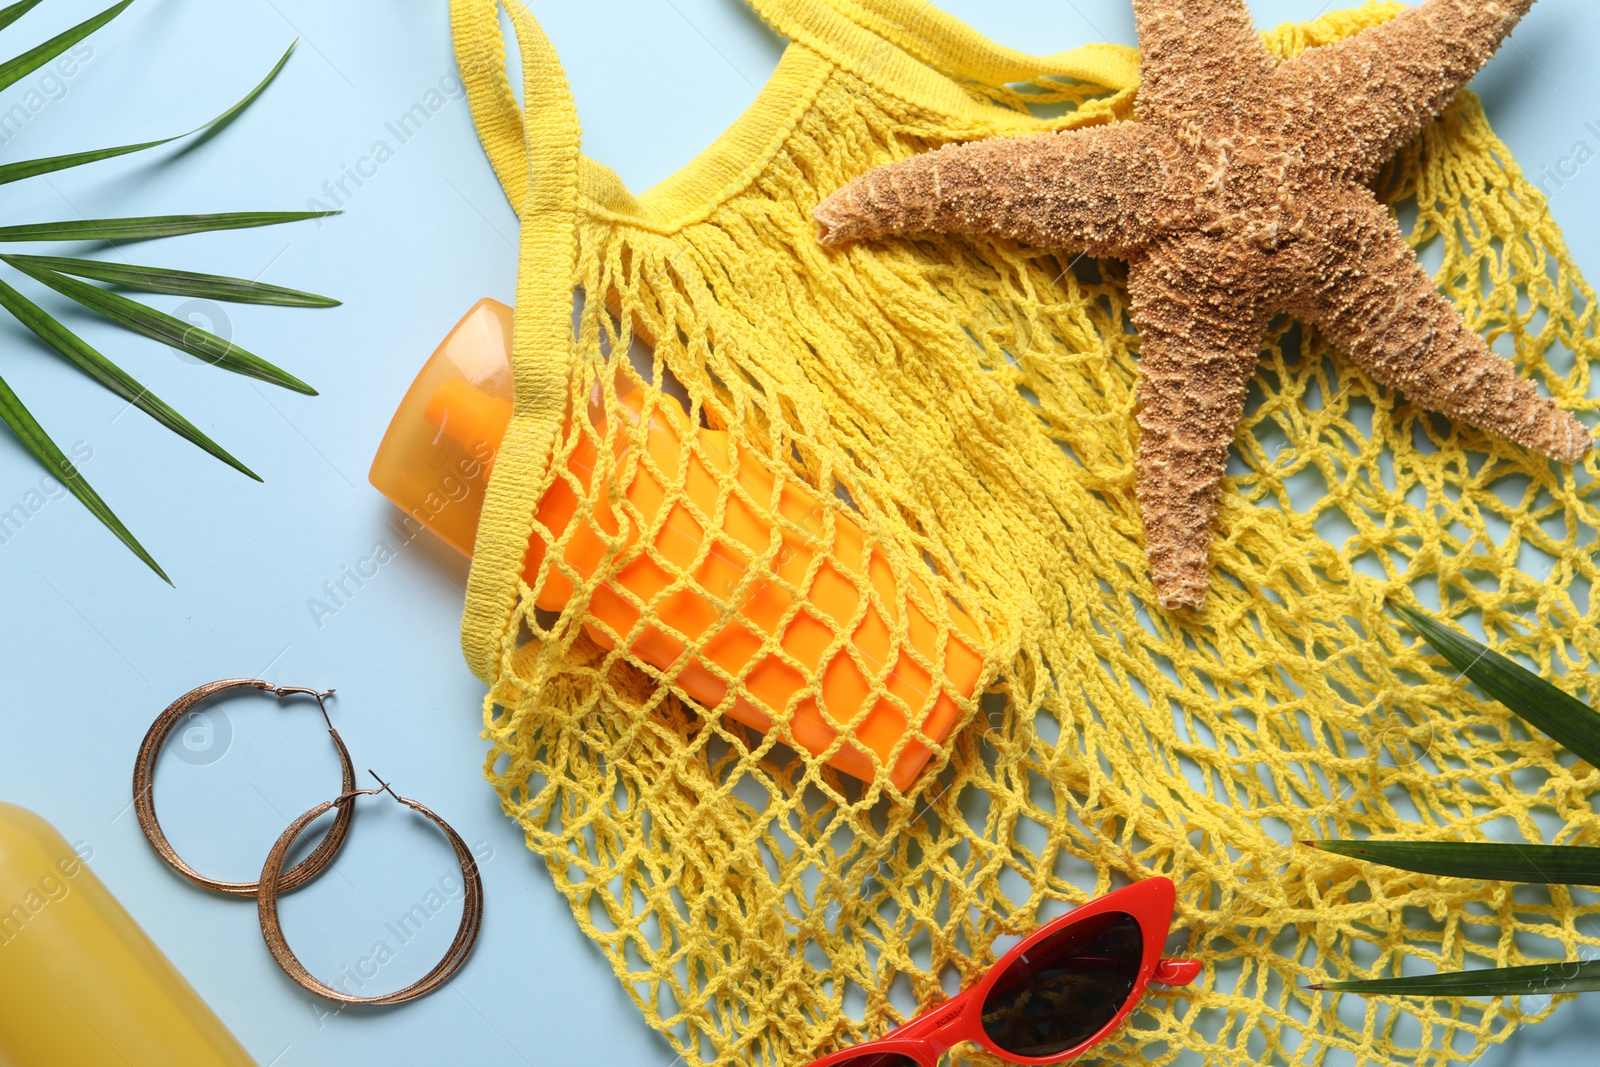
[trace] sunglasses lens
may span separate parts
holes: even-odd
[[[1127,1003],[1135,987],[1143,952],[1143,937],[1138,922],[1130,914],[1109,912],[1070,926],[1017,958],[998,978],[981,1006],[984,1031],[997,1048],[1020,1057],[1046,1058],[1081,1045],[1110,1023]],[[854,1060],[844,1067],[859,1067]]]
[[[919,1067],[916,1061],[904,1055],[896,1053],[865,1053],[860,1056],[830,1066],[833,1067]]]

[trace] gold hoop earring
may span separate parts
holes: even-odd
[[[252,688],[271,693],[280,700],[293,695],[308,695],[316,699],[338,754],[342,769],[342,790],[347,793],[355,788],[356,778],[349,752],[332,724],[323,701],[334,690],[320,691],[298,687],[281,687],[262,680],[237,678],[209,683],[196,688],[172,703],[152,724],[141,745],[135,764],[133,779],[134,806],[141,829],[159,856],[178,873],[199,886],[229,895],[256,895],[259,882],[228,882],[201,875],[177,854],[161,827],[156,815],[153,797],[155,765],[165,743],[176,725],[199,704],[225,691],[238,688]],[[342,810],[322,841],[308,856],[284,874],[278,892],[286,892],[301,887],[322,872],[332,861],[348,835],[354,812],[352,805]]]
[[[378,789],[350,790],[305,812],[285,829],[269,853],[259,880],[258,915],[264,940],[275,961],[290,978],[307,991],[340,1003],[358,1005],[393,1005],[419,998],[443,986],[465,963],[479,937],[483,914],[483,890],[479,869],[465,842],[453,828],[423,804],[398,795],[371,770],[368,771],[380,784]],[[445,834],[458,858],[465,888],[462,919],[453,942],[442,959],[423,978],[393,993],[370,997],[357,997],[322,983],[305,968],[290,949],[283,934],[278,912],[279,881],[286,878],[282,866],[297,837],[312,823],[336,805],[343,810],[353,809],[356,798],[387,791],[396,801],[427,818]]]

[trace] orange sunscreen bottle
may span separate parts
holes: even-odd
[[[720,707],[728,694],[727,676],[744,679],[741,692],[723,711],[736,721],[764,732],[788,710],[795,742],[819,756],[833,745],[844,723],[855,729],[828,759],[838,770],[870,782],[910,731],[906,709],[920,717],[917,734],[942,743],[959,717],[956,695],[970,697],[982,670],[979,629],[969,616],[918,577],[914,597],[898,583],[880,550],[870,549],[848,506],[835,507],[830,545],[822,497],[795,478],[785,478],[776,505],[786,523],[768,575],[745,576],[772,547],[772,525],[718,485],[733,478],[754,501],[772,501],[775,478],[757,456],[744,448],[732,459],[726,432],[693,426],[677,402],[666,396],[652,410],[646,445],[652,464],[637,463],[621,491],[638,515],[621,555],[628,563],[592,591],[583,625],[605,649],[632,635],[626,653],[653,668],[706,709]],[[408,514],[464,555],[471,554],[490,467],[512,412],[511,308],[483,299],[449,334],[415,379],[391,422],[370,471],[371,483]],[[559,477],[539,502],[537,518],[556,538],[565,533],[579,503],[571,483]],[[570,571],[587,577],[601,563],[606,547],[588,522],[567,539],[563,558]],[[889,778],[901,790],[908,788],[932,753],[915,735],[895,755]],[[597,459],[594,441],[583,435],[566,464],[574,481],[590,491]],[[537,607],[559,612],[572,594],[572,583],[553,566],[538,593]],[[670,500],[687,496],[702,515],[714,515],[725,494],[721,535],[698,565],[705,534],[688,509]],[[828,655],[837,633],[857,616],[869,583],[890,617],[869,604],[846,644]],[[545,542],[535,533],[524,566],[530,585],[544,560]],[[620,527],[604,500],[618,498],[613,486],[595,512],[594,521],[613,537]],[[623,413],[642,420],[642,394],[619,383]],[[681,486],[665,487],[654,472],[677,472],[689,438],[694,440]],[[641,628],[639,606],[685,577],[689,584],[654,604],[651,619]],[[790,611],[819,551],[828,559],[814,570],[799,610]],[[653,553],[639,551],[640,526],[656,532]],[[903,619],[908,636],[897,650],[890,635]],[[809,678],[820,678],[821,699],[803,693]],[[762,650],[767,637],[777,637],[785,656]],[[604,406],[591,402],[590,419],[603,426]],[[937,679],[916,660],[943,667]]]
[[[16,805],[0,803],[0,1063],[8,1067],[99,1067],[113,1063],[139,1067],[254,1067],[254,1061],[60,834],[42,818]]]

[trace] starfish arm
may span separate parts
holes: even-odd
[[[1369,28],[1338,43],[1310,49],[1281,65],[1276,79],[1293,102],[1291,121],[1302,128],[1314,162],[1325,164],[1361,183],[1371,179],[1385,163],[1447,105],[1487,61],[1535,0],[1427,0],[1386,23]]]
[[[1146,532],[1146,551],[1159,600],[1164,608],[1202,607],[1208,587],[1208,554],[1228,453],[1244,411],[1248,384],[1256,368],[1268,316],[1266,304],[1244,283],[1226,285],[1217,281],[1220,256],[1215,248],[1173,242],[1155,250],[1130,266],[1131,315],[1140,335],[1139,436],[1137,451],[1137,491]],[[1244,272],[1230,272],[1236,281],[1250,276]]]
[[[1158,233],[1163,197],[1161,134],[1141,124],[1128,122],[1064,132],[954,144],[870,170],[831,195],[814,210],[822,243],[830,245],[908,233],[951,232],[999,235],[1054,249],[1081,249],[1094,256],[1125,256]]]
[[[1213,112],[1240,106],[1242,95],[1256,95],[1267,84],[1276,63],[1265,48],[1244,0],[1132,0],[1141,52],[1141,85],[1135,101],[1136,115],[1145,122],[1200,121]]]
[[[1331,341],[1377,381],[1401,391],[1419,404],[1563,462],[1577,462],[1592,447],[1592,435],[1580,421],[1540,395],[1532,382],[1519,378],[1513,364],[1492,352],[1423,270],[1390,213],[1362,190],[1354,193],[1319,220],[1305,282],[1287,309],[1320,328]]]

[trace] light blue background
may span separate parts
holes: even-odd
[[[411,375],[458,316],[480,295],[512,298],[516,228],[457,94],[403,145],[387,125],[454,76],[445,1],[143,0],[89,42],[94,53],[70,79],[44,85],[37,74],[0,95],[0,114],[38,90],[45,103],[0,151],[8,160],[168,135],[210,118],[254,83],[295,36],[302,46],[280,80],[245,117],[200,149],[133,158],[5,188],[4,223],[87,216],[305,207],[384,140],[394,152],[359,188],[346,179],[346,215],[328,222],[134,245],[128,259],[240,275],[327,293],[346,302],[330,312],[228,306],[221,329],[315,384],[323,395],[310,399],[238,379],[73,314],[72,323],[267,478],[257,486],[192,449],[56,361],[8,320],[0,326],[0,370],[58,440],[93,452],[83,471],[174,577],[176,591],[159,583],[71,500],[50,501],[0,551],[0,677],[4,683],[0,797],[34,808],[91,851],[93,866],[263,1065],[601,1062],[669,1066],[674,1056],[645,1025],[481,779],[480,686],[463,665],[456,636],[466,567],[439,546],[417,539],[338,604],[323,591],[382,543],[398,545],[393,512],[364,479],[373,449]],[[146,845],[128,808],[132,756],[152,717],[192,685],[229,675],[260,675],[289,684],[339,687],[332,712],[356,759],[447,817],[484,856],[488,917],[477,955],[446,990],[399,1010],[334,1012],[285,981],[263,949],[250,903],[205,895],[170,875]],[[782,43],[736,0],[535,3],[566,64],[585,127],[585,149],[641,191],[687,162],[748,104],[776,62]],[[331,795],[337,770],[312,705],[241,696],[168,750],[156,795],[172,840],[200,869],[248,879],[288,818]],[[385,928],[455,870],[445,844],[390,805],[368,800],[336,871],[285,902],[287,932],[312,970],[331,978],[396,937]],[[1591,0],[1542,0],[1478,83],[1497,129],[1530,174],[1557,164],[1600,118],[1600,27]],[[945,8],[1006,44],[1043,53],[1101,39],[1135,42],[1127,0],[945,0]],[[1593,1063],[1600,998],[1564,1006],[1547,1026],[1523,1032],[1484,1061],[1498,1066]],[[1552,198],[1578,264],[1600,274],[1600,165],[1590,164]],[[422,974],[447,944],[460,911],[452,902],[358,992],[394,988]],[[94,0],[51,0],[4,34],[0,49],[12,55],[100,8]],[[11,439],[0,434],[0,512],[26,500],[43,473]],[[1324,0],[1255,0],[1260,25],[1316,16]],[[338,610],[316,618],[312,598]]]

